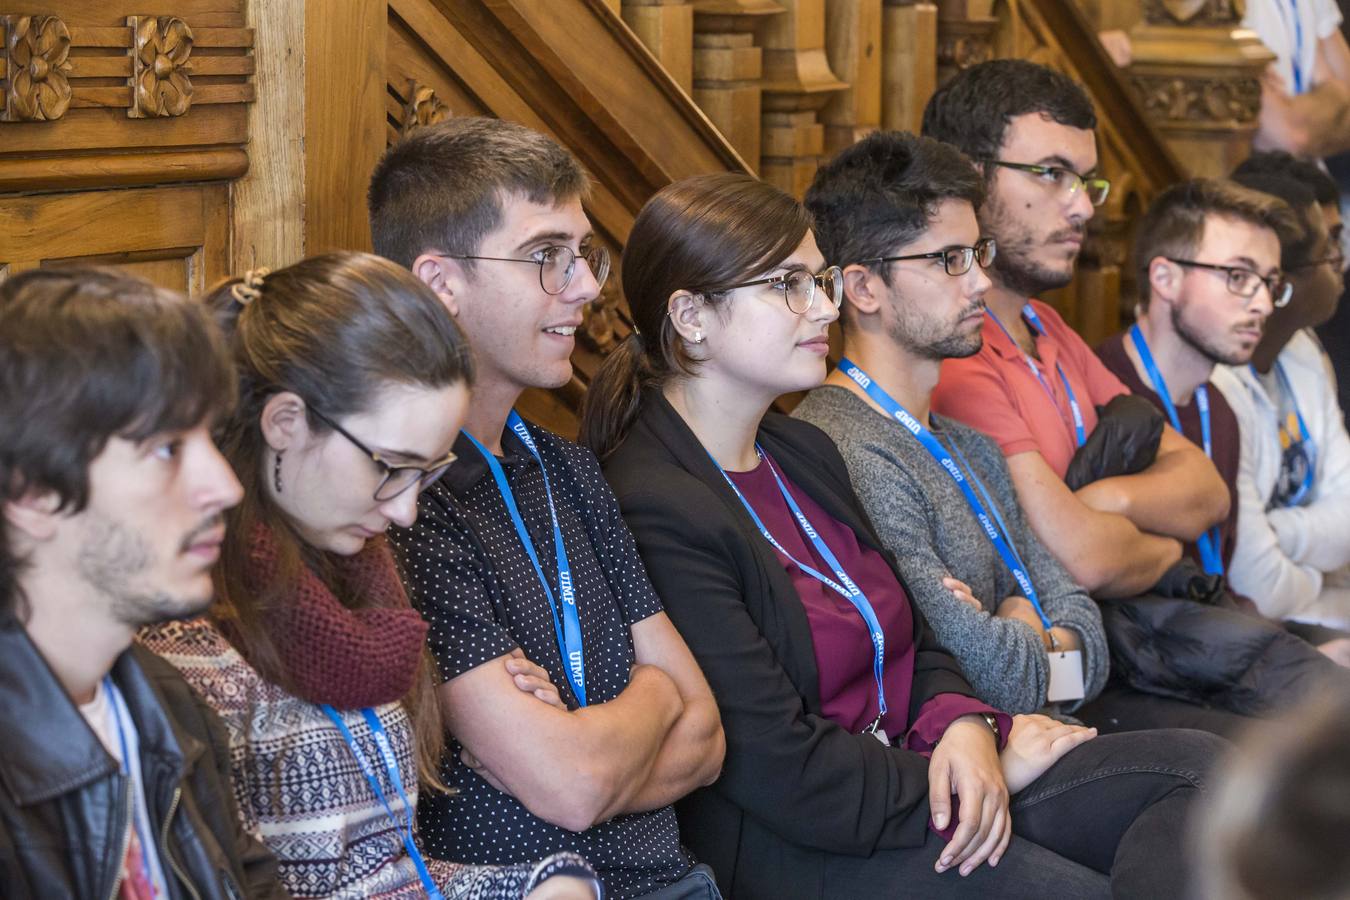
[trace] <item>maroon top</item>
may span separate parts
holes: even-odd
[[[1237,492],[1240,445],[1240,437],[1237,419],[1221,391],[1207,382],[1210,405],[1212,460],[1228,488],[1230,499],[1230,510],[1225,520],[1219,523],[1221,556],[1226,571],[1234,550],[1239,503]],[[1148,400],[1166,415],[1166,411],[1158,394],[1139,376],[1124,347],[1129,332],[1121,332],[1099,345],[1096,351],[1105,366],[1128,386],[1131,392]],[[1176,407],[1182,434],[1203,449],[1203,436],[1197,404],[1193,400],[1189,404]],[[1185,545],[1186,555],[1200,564],[1199,550],[1193,542]]]
[[[973,713],[998,713],[1001,750],[1012,720],[976,698],[941,693],[924,704],[915,722],[907,722],[914,667],[914,624],[911,602],[883,555],[860,543],[856,534],[825,511],[775,466],[802,512],[873,607],[886,638],[883,680],[888,710],[879,725],[893,740],[905,734],[905,748],[929,754],[952,720]],[[774,550],[790,576],[807,613],[819,678],[819,692],[825,717],[852,732],[860,732],[876,718],[879,703],[873,671],[874,649],[865,623],[851,601],[802,570],[780,552]],[[795,558],[832,578],[832,571],[803,533],[782,496],[769,466],[764,460],[753,471],[727,473],[777,541]]]

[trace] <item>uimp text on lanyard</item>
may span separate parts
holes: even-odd
[[[1053,630],[1053,623],[1046,614],[1024,563],[1011,541],[1011,534],[996,505],[958,449],[964,469],[933,433],[915,418],[856,364],[844,357],[840,362],[839,369],[866,392],[871,399],[915,438],[958,485],[972,512],[1033,608],[1051,642],[1050,669],[1047,699],[1052,702],[1080,699],[1084,696],[1080,651],[1060,651]]]
[[[1274,365],[1275,372],[1281,389],[1293,410],[1299,433],[1298,442],[1307,464],[1301,484],[1283,505],[1287,507],[1297,506],[1305,500],[1312,489],[1315,479],[1316,457],[1316,445],[1302,415],[1297,399],[1282,363],[1277,359]],[[1254,366],[1249,366],[1253,374],[1259,376]],[[1279,427],[1285,431],[1283,424]]]
[[[546,468],[533,437],[517,412],[512,410],[507,421],[508,427],[522,442],[538,463],[542,474],[550,516],[558,577],[556,595],[545,574],[532,539],[526,527],[501,464],[491,452],[467,431],[463,432],[483,457],[489,468],[519,537],[548,599],[555,627],[555,633],[568,681],[579,704],[583,707],[587,705],[584,668],[583,637],[576,602],[574,584]]]
[[[1073,422],[1075,442],[1077,447],[1082,447],[1086,440],[1085,421],[1078,401],[1063,367],[1056,361],[1056,372],[1065,392]],[[1053,391],[1036,363],[1029,354],[1022,351],[1013,337],[1007,329],[990,309],[986,309],[986,314],[1003,332],[1018,350],[1032,374],[1041,385],[1054,406],[1058,407]],[[1048,336],[1048,332],[1030,302],[1023,305],[1021,313],[1033,329],[1043,336]]]
[[[816,551],[835,574],[833,579],[811,566],[796,559],[771,533],[748,500],[710,452],[709,457],[740,501],[763,536],[775,549],[810,577],[822,583],[849,601],[865,622],[874,651],[873,671],[878,697],[878,715],[863,732],[876,736],[882,743],[889,744],[889,738],[879,724],[888,711],[884,688],[884,666],[885,636],[871,603],[865,594],[848,575],[837,558],[809,521],[779,475],[775,466],[756,442],[756,453],[773,475],[781,495],[804,533],[811,542]]]
[[[1130,328],[1130,335],[1154,389],[1160,398],[1173,428],[1181,434],[1182,428],[1177,410],[1170,395],[1166,382],[1153,357],[1140,327],[1136,324]],[[1197,542],[1203,568],[1208,575],[1220,575],[1224,573],[1218,529],[1216,525],[1201,535]],[[1194,396],[1201,426],[1203,450],[1212,461],[1212,441],[1210,407],[1207,386],[1201,385],[1196,388]]]
[[[397,760],[389,743],[386,731],[374,709],[368,707],[360,710],[368,726],[387,775],[404,808],[405,818],[402,822],[395,814],[374,767],[337,710],[328,703],[320,707],[338,729],[391,822],[397,830],[430,900],[443,900],[443,895],[431,877],[415,841],[413,828],[414,809],[405,792]]]

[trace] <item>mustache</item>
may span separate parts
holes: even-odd
[[[987,302],[983,299],[979,299],[973,303],[966,309],[962,311],[958,318],[963,319],[978,313],[983,313],[987,308]]]
[[[222,513],[216,513],[209,517],[191,530],[181,543],[180,550],[185,552],[189,549],[203,536],[223,526],[224,522],[224,517]]]
[[[1068,228],[1057,231],[1051,234],[1047,240],[1048,244],[1076,237],[1081,240],[1085,240],[1086,232],[1086,223],[1083,224],[1073,225]]]

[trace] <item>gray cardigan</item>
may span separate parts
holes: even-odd
[[[887,548],[895,554],[906,584],[940,640],[957,659],[982,700],[1011,713],[1028,713],[1044,707],[1049,673],[1047,655],[1037,634],[1023,623],[992,615],[1003,598],[1022,592],[970,510],[960,488],[910,433],[844,388],[825,385],[810,392],[793,414],[823,429],[839,446],[857,493]],[[1095,603],[1037,538],[1027,524],[1001,451],[990,438],[953,420],[932,415],[933,432],[950,447],[953,441],[997,504],[1051,621],[1081,635],[1087,700],[1100,693],[1108,676],[1109,656],[1101,616]],[[940,582],[949,575],[966,583],[986,608],[979,612],[956,598]]]

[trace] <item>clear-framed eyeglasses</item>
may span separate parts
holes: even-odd
[[[307,408],[319,419],[371,458],[382,473],[382,477],[372,496],[378,503],[394,499],[416,484],[420,492],[439,479],[457,458],[453,451],[427,467],[404,465],[394,465],[384,460],[380,453],[371,449],[332,419],[324,415],[311,405]]]
[[[1229,292],[1245,300],[1249,302],[1256,294],[1260,287],[1264,285],[1267,289],[1273,306],[1278,308],[1286,306],[1292,297],[1294,285],[1280,273],[1266,277],[1246,267],[1215,264],[1177,258],[1165,257],[1169,261],[1182,266],[1224,273],[1226,277],[1226,286]]]
[[[843,300],[843,271],[837,266],[830,266],[815,275],[804,269],[796,269],[782,275],[735,284],[717,289],[720,293],[751,286],[766,285],[781,293],[788,309],[796,315],[805,315],[813,308],[820,287],[826,298],[837,306]]]
[[[543,247],[532,254],[532,258],[508,258],[474,255],[438,254],[444,258],[515,262],[533,264],[539,266],[539,277],[541,288],[549,295],[560,295],[567,287],[573,276],[578,258],[584,259],[589,267],[598,287],[603,287],[611,271],[611,259],[608,249],[601,245],[594,246],[579,255],[568,247],[560,245]]]
[[[1032,174],[1052,189],[1060,199],[1069,199],[1081,189],[1085,190],[1088,199],[1092,206],[1097,207],[1104,204],[1109,194],[1111,185],[1109,180],[1096,175],[1082,175],[1068,168],[1057,166],[1018,163],[995,159],[987,159],[986,164],[1012,169]]]
[[[991,266],[998,252],[995,238],[981,238],[972,246],[962,246],[945,248],[941,250],[918,254],[870,258],[857,261],[862,265],[910,260],[942,258],[946,274],[953,276],[965,275],[976,262],[982,269]]]

